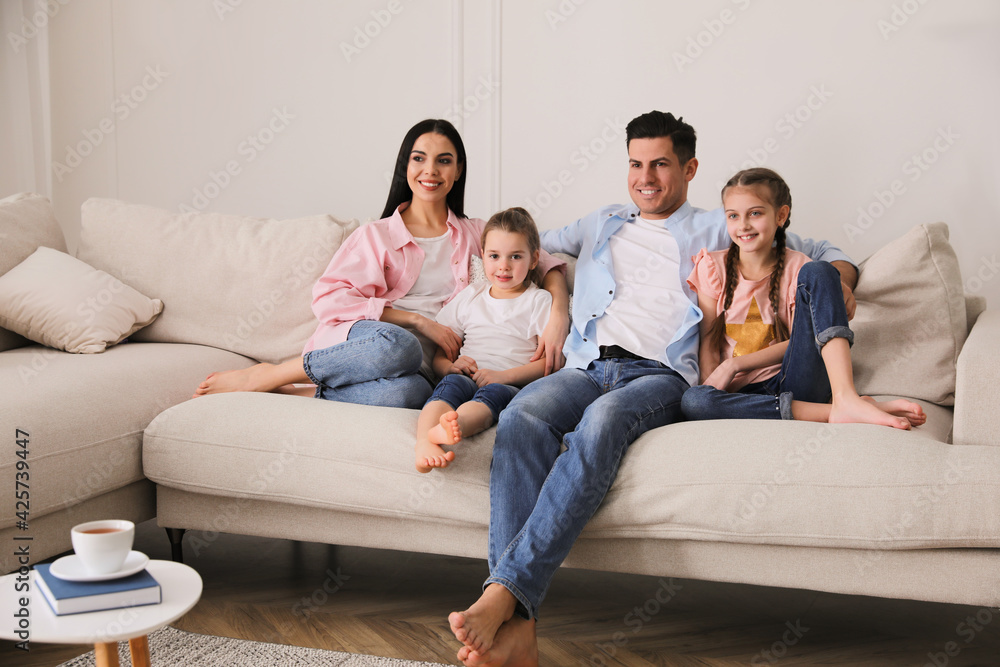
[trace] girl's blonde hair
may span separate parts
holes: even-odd
[[[743,187],[752,188],[773,206],[776,213],[784,206],[789,206],[789,214],[782,226],[778,227],[775,236],[776,265],[770,279],[769,300],[773,311],[777,343],[788,339],[789,333],[785,324],[779,316],[780,308],[780,286],[785,264],[786,236],[785,229],[791,224],[790,213],[792,202],[789,187],[782,177],[774,171],[766,168],[753,168],[738,172],[726,184],[720,193],[723,200],[728,189],[735,187]],[[722,349],[726,326],[726,314],[731,305],[738,278],[737,264],[739,257],[739,246],[732,241],[726,256],[725,266],[726,270],[723,309],[709,333],[710,338],[717,349]]]
[[[540,239],[536,224],[531,216],[523,207],[513,207],[494,214],[488,221],[483,230],[480,242],[481,251],[485,252],[485,242],[488,233],[493,230],[498,230],[520,234],[527,240],[529,253],[533,256],[540,251]],[[542,277],[537,261],[535,267],[531,269],[525,279],[524,286],[534,283],[540,286]]]

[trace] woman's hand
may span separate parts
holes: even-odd
[[[726,391],[737,375],[740,371],[733,359],[726,359],[717,366],[715,370],[708,376],[703,384],[712,386],[722,391]]]
[[[457,359],[462,345],[462,338],[450,328],[440,324],[421,315],[417,315],[418,319],[415,326],[418,331],[436,344],[444,352],[448,359],[453,361]]]
[[[478,369],[471,377],[480,388],[490,384],[497,383],[506,384],[504,374],[503,372],[489,369]]]
[[[470,357],[466,356],[460,356],[450,367],[448,370],[448,374],[462,374],[468,376],[473,379],[475,379],[475,375],[479,370],[476,361]]]
[[[569,316],[567,311],[556,314],[552,314],[542,334],[539,338],[536,350],[530,361],[537,361],[544,356],[545,362],[544,375],[548,375],[552,372],[557,371],[565,365],[565,358],[563,354],[563,347],[569,331]]]

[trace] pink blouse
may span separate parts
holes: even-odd
[[[379,320],[384,309],[412,288],[420,272],[425,255],[405,226],[400,213],[409,205],[404,202],[392,216],[363,225],[350,235],[335,254],[327,268],[314,287],[312,309],[319,321],[318,327],[305,346],[303,353],[332,346],[346,340],[352,325],[361,319]],[[447,221],[453,247],[451,267],[456,286],[446,303],[469,284],[469,256],[481,256],[480,241],[485,221],[480,219],[459,218],[449,209]],[[565,272],[565,263],[542,250],[539,263],[543,275],[555,267]]]
[[[775,316],[768,297],[771,279],[769,275],[760,280],[752,281],[740,277],[735,288],[732,302],[726,317],[726,332],[721,360],[758,351],[776,343]],[[710,252],[703,249],[693,258],[695,267],[688,279],[689,286],[700,294],[718,301],[716,315],[721,314],[724,306],[725,264],[727,250]],[[806,254],[786,249],[785,264],[779,289],[779,317],[790,332],[794,317],[795,297],[798,273],[802,266],[811,260]],[[737,376],[727,390],[733,392],[750,383],[764,381],[777,374],[781,367],[779,363]]]

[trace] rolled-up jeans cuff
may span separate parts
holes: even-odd
[[[792,409],[793,393],[785,391],[787,392],[781,392],[778,397],[779,407],[779,412],[782,420],[793,420]]]
[[[491,584],[498,584],[504,586],[515,598],[517,602],[514,613],[520,617],[529,620],[537,618],[536,612],[531,607],[527,599],[519,589],[511,581],[496,577],[489,577],[483,585],[483,590]]]
[[[310,351],[303,355],[303,369],[308,378],[316,385],[316,391],[314,397],[318,398],[321,397],[322,389],[322,383],[316,378],[311,369],[309,359],[310,361],[310,355],[314,352]]]
[[[833,338],[843,338],[847,339],[849,346],[853,346],[854,337],[854,333],[848,326],[832,326],[819,333],[816,339],[818,349],[822,349],[823,346]]]

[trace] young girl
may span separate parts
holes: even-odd
[[[722,196],[731,244],[728,251],[698,253],[688,284],[696,291],[703,314],[699,360],[702,385],[690,388],[682,397],[682,409],[688,419],[760,418],[879,424],[904,429],[924,423],[926,417],[918,404],[902,399],[879,403],[858,395],[854,385],[850,354],[853,334],[849,327],[838,271],[827,262],[810,261],[806,255],[785,248],[785,230],[790,224],[791,197],[786,182],[773,170],[758,168],[739,172],[723,187]]]
[[[313,310],[320,322],[301,356],[279,364],[258,364],[246,369],[211,374],[196,390],[195,396],[230,391],[280,391],[313,395],[331,400],[385,406],[419,408],[431,393],[430,355],[437,346],[450,359],[457,358],[462,339],[450,329],[433,320],[441,307],[468,285],[469,255],[478,253],[484,220],[465,218],[466,153],[461,137],[449,121],[428,119],[413,126],[403,138],[382,219],[359,227],[342,245],[313,289]],[[568,327],[566,282],[559,268],[565,264],[542,252],[540,262],[545,288],[553,293],[553,315],[535,354],[545,355],[548,370],[557,366]],[[316,388],[295,389],[292,384],[312,382]]]
[[[552,296],[537,287],[540,240],[534,221],[524,208],[511,208],[494,215],[486,224],[481,239],[483,266],[488,282],[470,285],[440,311],[436,320],[464,338],[460,356],[454,361],[439,347],[434,359],[434,370],[442,379],[423,408],[417,424],[416,465],[418,471],[427,472],[436,467],[446,467],[454,458],[454,452],[445,452],[440,445],[456,445],[461,439],[483,431],[493,424],[521,387],[544,375],[544,360],[531,361],[537,342],[548,321],[552,307]]]

